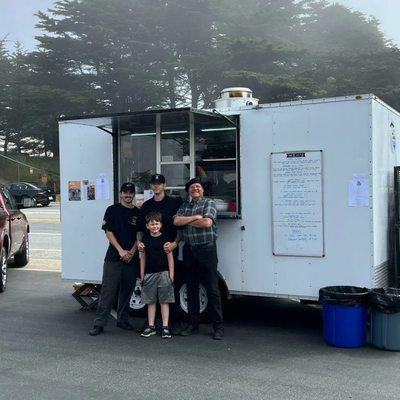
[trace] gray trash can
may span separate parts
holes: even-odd
[[[369,302],[372,309],[371,318],[371,344],[378,348],[388,350],[400,351],[400,289],[394,288],[390,288],[386,289],[371,289],[369,296]]]

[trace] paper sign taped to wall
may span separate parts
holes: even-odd
[[[353,178],[349,181],[348,186],[348,204],[350,207],[361,206],[369,206],[370,188],[369,181],[365,174],[353,174]]]
[[[68,200],[71,201],[81,201],[81,181],[69,181],[68,184]]]
[[[110,186],[108,178],[106,174],[102,173],[103,174],[99,174],[99,176],[96,180],[96,199],[103,200],[109,200],[110,198]]]

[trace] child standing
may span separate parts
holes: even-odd
[[[157,212],[150,212],[146,217],[146,226],[149,231],[142,239],[144,246],[140,259],[140,270],[142,282],[142,302],[148,305],[148,326],[141,334],[142,337],[149,337],[156,334],[155,326],[156,304],[158,299],[161,307],[162,323],[162,338],[171,338],[171,334],[169,328],[169,303],[174,303],[174,291],[173,287],[174,273],[174,261],[172,252],[166,253],[164,249],[164,245],[168,240],[161,232],[161,214]]]

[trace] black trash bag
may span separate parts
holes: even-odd
[[[381,288],[370,289],[369,296],[369,303],[372,309],[378,311],[389,314],[397,313],[400,312],[400,289],[394,288],[389,288],[385,289]]]
[[[319,301],[322,302],[340,305],[345,306],[355,306],[366,305],[368,300],[368,289],[359,287],[351,286],[330,286],[319,289]]]

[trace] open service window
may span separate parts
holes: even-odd
[[[120,140],[119,174],[120,182],[131,181],[137,186],[137,196],[147,198],[150,187],[149,182],[151,174],[160,173],[166,177],[167,191],[170,195],[185,198],[187,195],[184,189],[185,183],[193,177],[200,177],[204,183],[205,191],[205,196],[213,198],[216,202],[219,217],[232,218],[237,218],[240,214],[239,138],[238,123],[238,116],[232,116],[226,117],[219,114],[187,108],[178,110],[151,111],[118,117],[118,129]]]

